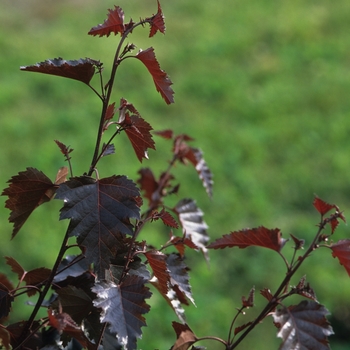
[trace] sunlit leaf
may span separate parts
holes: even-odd
[[[207,231],[208,227],[203,218],[203,213],[197,206],[195,201],[191,199],[184,199],[179,201],[174,210],[178,215],[181,225],[186,237],[193,241],[194,244],[206,254],[207,250],[206,246],[209,239]]]
[[[127,350],[131,350],[136,349],[136,340],[142,336],[141,327],[146,325],[145,318],[142,316],[149,311],[149,306],[145,303],[145,299],[149,298],[151,294],[149,290],[145,285],[145,279],[135,275],[126,277],[120,285],[117,285],[112,282],[99,282],[93,287],[93,291],[97,294],[97,298],[94,302],[95,307],[102,309],[101,322],[107,322],[111,331],[117,334],[119,342],[123,344]]]
[[[94,263],[96,271],[99,276],[104,276],[104,270],[109,268],[110,260],[116,253],[120,239],[120,234],[133,234],[133,226],[130,222],[131,218],[140,219],[139,208],[141,204],[138,190],[135,184],[124,176],[114,176],[98,180],[92,178],[87,176],[83,176],[78,178],[74,178],[60,185],[55,198],[64,200],[64,205],[61,210],[60,219],[71,219],[68,229],[70,236],[77,236],[77,241],[79,245],[84,246],[86,250],[85,254],[86,258],[89,263]]]
[[[154,53],[154,49],[152,47],[140,52],[134,57],[139,59],[146,67],[152,76],[154,82],[157,90],[161,95],[167,104],[174,103],[174,92],[171,87],[172,83],[165,71],[161,70],[158,62]]]
[[[326,318],[328,311],[324,306],[313,301],[304,300],[297,305],[288,307],[283,307],[275,312],[273,315],[275,325],[280,329],[277,336],[283,339],[283,341],[279,349],[284,350],[310,349],[325,350],[330,349],[327,337],[333,334],[332,328]]]
[[[235,231],[220,238],[210,244],[207,248],[216,249],[221,249],[229,247],[238,247],[242,249],[251,246],[258,246],[268,248],[280,252],[287,240],[281,238],[282,235],[280,230],[278,228],[274,229],[268,229],[262,226],[261,227],[250,229],[244,229],[239,231]]]
[[[188,350],[198,339],[196,336],[187,324],[181,324],[177,322],[172,322],[172,324],[177,336],[177,340],[171,349],[174,350]]]
[[[94,75],[95,71],[95,67],[101,65],[100,62],[93,60],[89,58],[76,60],[65,60],[60,57],[59,58],[49,59],[43,62],[37,63],[34,65],[28,66],[24,66],[20,67],[21,70],[41,73],[58,76],[64,77],[80,81],[88,85]]]
[[[155,198],[155,194],[157,189],[158,189],[158,183],[155,178],[151,169],[147,168],[141,168],[138,173],[140,174],[140,179],[137,180],[137,182],[140,186],[141,189],[144,193],[144,197],[148,199],[149,205],[154,202],[159,202],[160,198]]]
[[[56,189],[55,186],[45,174],[34,168],[27,168],[27,170],[19,173],[19,174],[12,177],[7,183],[10,183],[9,187],[4,190],[1,194],[10,197],[6,200],[5,207],[11,210],[9,221],[15,225],[12,234],[12,239],[16,235],[33,211],[40,205],[50,200],[54,194]]]
[[[89,35],[93,35],[94,36],[99,35],[100,37],[105,36],[109,37],[108,36],[112,33],[116,34],[119,33],[122,35],[124,32],[124,13],[122,9],[118,6],[115,6],[113,10],[111,9],[108,10],[107,18],[104,22],[103,24],[100,24],[92,28],[91,29],[88,33]]]
[[[156,220],[161,219],[164,224],[170,227],[175,228],[179,228],[179,225],[171,215],[169,212],[165,211],[164,207],[161,211],[162,212],[154,212],[152,215],[152,220]]]
[[[246,308],[253,307],[254,305],[255,292],[255,288],[253,287],[250,291],[247,299],[245,296],[242,296],[242,306]]]
[[[316,209],[322,216],[326,214],[329,211],[334,208],[336,208],[336,206],[332,204],[330,204],[324,201],[316,196],[314,200],[313,204]]]
[[[350,277],[350,239],[342,239],[344,240],[339,240],[338,242],[331,245],[330,247],[332,250],[332,254],[334,258],[337,257],[341,265],[343,265],[347,272]]]

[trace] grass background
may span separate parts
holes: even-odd
[[[155,90],[151,78],[139,62],[127,60],[118,73],[114,98],[117,102],[122,96],[132,102],[154,129],[171,128],[179,133],[186,133],[194,137],[215,177],[214,196],[212,202],[207,198],[194,170],[179,166],[174,174],[181,183],[180,197],[193,197],[204,212],[212,239],[241,228],[258,226],[279,227],[286,238],[291,233],[310,242],[316,231],[318,216],[312,205],[314,194],[337,205],[347,213],[350,205],[350,141],[350,64],[349,1],[311,0],[266,0],[205,2],[196,0],[163,1],[161,3],[166,17],[167,33],[148,40],[148,29],[135,31],[129,40],[143,49],[153,46],[159,61],[174,83],[176,104],[167,106]],[[0,5],[0,182],[5,189],[7,179],[29,166],[36,167],[52,178],[64,161],[53,140],[57,139],[72,147],[75,175],[87,171],[92,154],[100,108],[99,101],[84,84],[66,79],[19,71],[19,67],[60,56],[66,59],[88,57],[104,61],[107,73],[119,37],[96,38],[86,35],[88,30],[104,20],[108,9],[117,4],[124,9],[126,20],[149,16],[157,11],[154,0],[102,1],[83,0],[41,1],[3,0]],[[187,260],[192,269],[191,280],[197,307],[187,309],[188,323],[198,336],[214,335],[226,338],[229,326],[242,295],[246,295],[253,285],[257,289],[256,306],[239,319],[240,324],[247,322],[260,310],[264,302],[258,291],[265,287],[274,290],[285,273],[282,260],[269,250],[252,249],[212,251],[210,269],[199,255],[191,252]],[[7,223],[8,210],[0,209],[1,255],[14,256],[26,269],[53,264],[67,222],[57,222],[60,203],[55,201],[37,209],[14,240],[10,242],[11,226]],[[304,265],[293,283],[305,273],[320,302],[329,308],[336,335],[330,338],[333,350],[348,349],[350,341],[350,281],[345,271],[326,249],[320,249]],[[140,349],[168,349],[175,338],[170,324],[176,318],[156,292],[151,300],[152,310],[148,316]],[[136,180],[140,166],[126,138],[122,137],[115,143],[118,154],[102,161],[99,168],[100,177],[123,173]],[[240,349],[277,349],[279,342],[271,319],[267,319],[241,344]],[[169,157],[170,143],[156,139],[158,152],[150,152],[150,160],[141,165],[161,170]],[[156,241],[168,232],[156,224],[145,231],[145,238]],[[349,228],[341,224],[334,240],[349,237]],[[17,315],[25,315],[31,307],[20,303],[13,308]],[[205,342],[209,349],[222,349],[218,344]],[[0,261],[1,272],[9,273],[9,268]],[[291,245],[283,249],[288,257],[292,252]]]

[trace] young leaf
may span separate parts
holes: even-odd
[[[252,322],[249,322],[245,324],[235,328],[234,333],[234,335],[236,335],[252,324]]]
[[[182,293],[194,304],[194,300],[192,296],[191,287],[189,283],[188,268],[184,263],[182,258],[177,254],[173,253],[168,256],[167,261],[167,267],[170,272],[170,284],[173,286],[177,286],[180,292]]]
[[[34,168],[27,168],[27,170],[19,173],[19,174],[12,177],[8,182],[11,185],[3,191],[2,194],[10,197],[6,200],[5,207],[11,210],[9,221],[15,224],[12,234],[13,239],[33,211],[40,205],[50,200],[53,196],[56,190],[56,187],[46,175],[40,171]]]
[[[177,336],[177,339],[175,343],[171,349],[174,350],[188,350],[198,339],[196,336],[187,324],[181,324],[177,322],[172,322],[172,324]]]
[[[159,136],[163,137],[165,139],[172,139],[174,134],[172,130],[171,129],[167,129],[165,130],[159,131],[155,131],[154,133]]]
[[[329,211],[334,208],[336,208],[336,206],[332,204],[330,204],[324,201],[316,196],[314,200],[313,204],[317,211],[323,216]]]
[[[184,199],[179,201],[174,209],[174,210],[178,215],[183,231],[188,239],[189,238],[205,255],[207,252],[207,248],[206,246],[209,239],[207,232],[208,227],[203,218],[203,213],[197,206],[195,201],[191,199]]]
[[[255,292],[255,288],[253,287],[250,291],[247,299],[245,296],[242,296],[242,306],[246,308],[253,307],[254,305]]]
[[[261,290],[260,289],[260,294],[264,297],[269,301],[271,301],[273,298],[273,296],[270,290],[266,288],[265,288]]]
[[[350,277],[350,239],[342,239],[344,240],[339,240],[338,242],[331,245],[330,247],[332,250],[332,255],[334,258],[337,257],[341,265],[343,265],[347,272]]]
[[[65,60],[60,57],[59,58],[49,59],[43,62],[36,63],[35,65],[28,66],[24,66],[20,67],[21,70],[35,72],[52,75],[69,78],[80,81],[88,85],[94,75],[96,66],[101,66],[100,62],[93,60],[89,58],[76,60]]]
[[[300,349],[310,349],[325,350],[330,349],[327,337],[333,334],[332,328],[329,324],[325,316],[328,314],[328,310],[324,306],[313,301],[304,300],[297,305],[282,308],[276,311],[273,315],[275,325],[280,329],[277,336],[283,339],[283,342],[280,347],[281,350]]]
[[[145,120],[140,117],[136,115],[129,116],[127,113],[124,120],[120,125],[125,131],[129,139],[140,162],[142,162],[143,157],[144,158],[148,159],[148,155],[147,152],[148,148],[155,149],[155,144],[152,138],[150,131],[152,128]]]
[[[179,228],[179,226],[178,224],[169,212],[165,211],[164,207],[161,211],[162,212],[154,212],[152,215],[152,220],[156,220],[161,219],[164,224],[173,228]]]
[[[220,238],[210,244],[207,248],[216,249],[222,249],[228,247],[238,247],[241,249],[251,246],[258,246],[268,248],[280,252],[280,251],[286,242],[286,240],[281,238],[282,235],[280,230],[278,228],[274,229],[268,229],[262,226],[261,227],[250,229],[244,229],[239,231],[235,231]]]
[[[164,34],[166,29],[165,27],[164,16],[160,5],[159,0],[157,0],[158,4],[158,13],[150,18],[146,18],[146,20],[150,22],[151,27],[149,37],[152,37],[159,31]]]
[[[100,37],[105,36],[109,37],[108,36],[112,33],[116,34],[119,33],[122,35],[124,32],[124,13],[122,9],[118,6],[115,6],[114,10],[110,9],[108,11],[107,18],[104,22],[103,24],[100,24],[92,28],[91,29],[88,33],[89,35],[93,35],[94,36],[99,35]]]
[[[97,294],[97,299],[93,302],[96,308],[102,308],[101,322],[108,322],[111,332],[117,333],[118,341],[123,344],[126,350],[131,350],[136,349],[136,340],[142,336],[141,327],[146,325],[145,319],[142,315],[149,311],[149,307],[145,302],[145,298],[150,298],[151,294],[149,290],[145,285],[145,280],[138,276],[133,275],[126,277],[120,285],[117,285],[112,282],[100,282],[95,285],[92,290]]]
[[[157,90],[161,95],[167,104],[174,103],[174,92],[171,87],[172,83],[167,74],[162,70],[161,70],[158,62],[154,53],[154,49],[152,47],[139,52],[135,57],[141,61],[146,67],[152,76],[154,82]]]
[[[153,250],[153,251],[146,252],[145,255],[153,271],[154,275],[157,279],[159,283],[160,290],[162,294],[167,294],[168,290],[168,286],[170,282],[170,278],[169,271],[167,268],[166,259],[167,261],[167,256],[164,254],[158,251]]]
[[[78,236],[77,240],[78,244],[85,247],[86,251],[85,255],[87,259],[88,263],[94,263],[97,273],[100,277],[104,275],[104,270],[109,268],[110,259],[115,255],[120,239],[120,234],[133,234],[133,227],[129,220],[132,218],[140,219],[139,208],[141,204],[138,190],[135,184],[124,176],[114,176],[98,180],[92,178],[87,176],[74,178],[60,185],[55,198],[64,200],[64,205],[61,210],[60,219],[71,219],[68,229],[70,236]]]
[[[199,249],[190,239],[176,236],[172,236],[170,240],[170,241],[178,251],[179,252],[181,257],[183,257],[185,252],[185,246],[189,247],[191,249],[197,250]]]

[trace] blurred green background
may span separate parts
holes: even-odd
[[[291,233],[311,243],[319,217],[312,205],[314,194],[338,206],[348,214],[350,205],[350,29],[349,24],[350,4],[349,0],[293,0],[210,1],[162,0],[161,4],[166,18],[167,33],[148,40],[148,28],[136,30],[128,40],[143,49],[153,46],[160,64],[174,82],[176,104],[167,106],[155,90],[152,79],[139,61],[127,60],[117,74],[115,101],[123,97],[134,104],[144,118],[157,130],[171,128],[179,133],[186,133],[197,139],[193,145],[203,149],[207,163],[216,177],[213,200],[208,199],[194,170],[180,166],[175,169],[176,178],[181,182],[179,197],[193,197],[204,212],[212,240],[235,230],[263,225],[270,228],[279,227],[286,238]],[[53,179],[64,160],[53,140],[57,139],[73,148],[73,166],[76,175],[87,172],[94,145],[101,103],[85,85],[72,80],[20,71],[18,67],[61,56],[65,59],[92,58],[104,62],[107,74],[119,37],[99,38],[86,35],[89,29],[106,19],[107,8],[118,5],[124,9],[126,20],[149,16],[156,12],[156,2],[152,0],[91,1],[84,0],[38,1],[2,0],[0,6],[0,182],[5,189],[7,179],[29,166],[38,168]],[[210,268],[198,253],[190,252],[187,262],[192,269],[191,282],[197,307],[186,308],[188,323],[198,336],[213,335],[226,339],[230,324],[242,297],[255,285],[257,306],[239,318],[239,325],[248,322],[265,304],[258,291],[266,287],[274,291],[285,274],[282,258],[271,251],[251,248],[211,251]],[[57,222],[60,202],[54,201],[36,210],[14,240],[10,241],[12,227],[7,221],[9,211],[0,209],[1,246],[0,256],[11,255],[27,269],[42,266],[52,267],[68,222]],[[320,249],[305,263],[293,281],[294,285],[305,274],[320,300],[331,312],[330,320],[337,333],[329,339],[333,350],[349,349],[350,341],[350,281],[347,274],[327,249]],[[170,325],[176,317],[156,292],[151,300],[152,310],[147,317],[147,325],[139,349],[169,349],[176,337]],[[115,143],[117,154],[102,160],[99,167],[100,177],[123,173],[136,180],[140,165],[124,134]],[[280,342],[271,319],[265,319],[241,345],[240,349],[276,350]],[[150,152],[150,160],[141,164],[159,170],[165,168],[171,145],[165,141],[156,139],[158,152]],[[156,244],[158,238],[166,239],[169,230],[155,224],[145,232],[145,238]],[[24,304],[25,298],[13,308],[17,315],[24,317],[31,307]],[[333,239],[350,237],[348,226],[341,224]],[[210,349],[223,349],[217,342],[202,342]],[[283,250],[289,258],[292,251],[290,243]],[[1,272],[9,273],[9,268],[1,261]],[[301,298],[296,298],[290,303],[298,303]],[[1,197],[2,208],[6,198]]]

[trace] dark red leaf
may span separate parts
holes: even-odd
[[[21,280],[22,280],[23,276],[26,272],[24,269],[14,258],[5,256],[6,262],[6,264],[10,266],[12,271],[18,275],[18,279]]]
[[[333,234],[338,226],[339,224],[339,220],[335,217],[333,217],[330,221],[331,229],[331,233]]]
[[[6,275],[2,273],[0,273],[0,321],[3,317],[7,317],[9,313],[11,308],[11,304],[14,298],[13,297],[10,293],[10,291],[14,289],[12,284],[8,279]]]
[[[336,243],[332,244],[330,247],[332,250],[332,254],[334,258],[337,257],[341,265],[343,265],[347,272],[350,277],[350,239],[343,239],[345,240],[340,240]]]
[[[105,123],[111,120],[112,119],[113,119],[115,112],[115,102],[111,104],[107,107],[107,109],[104,117],[104,121]]]
[[[169,129],[161,131],[157,131],[153,132],[157,135],[162,137],[166,139],[172,139],[173,137],[173,131]]]
[[[158,62],[154,53],[154,49],[152,47],[140,52],[134,57],[139,59],[146,67],[152,76],[154,82],[157,90],[161,95],[167,104],[174,103],[174,92],[171,87],[172,83],[165,71],[161,70]]]
[[[27,170],[19,173],[19,174],[12,177],[8,182],[11,185],[3,191],[2,194],[10,197],[6,200],[5,207],[11,210],[9,221],[15,225],[13,230],[12,237],[13,239],[33,211],[40,205],[50,200],[54,194],[56,189],[55,186],[47,176],[40,171],[34,168],[27,168]]]
[[[177,339],[175,343],[171,349],[174,350],[188,350],[198,339],[196,336],[187,324],[181,324],[177,322],[172,322],[172,324],[177,336]]]
[[[149,37],[151,37],[153,36],[159,31],[164,34],[166,29],[165,27],[164,16],[160,5],[159,0],[157,0],[158,4],[158,13],[150,18],[145,19],[149,21],[150,21],[151,27]]]
[[[26,283],[26,285],[39,285],[48,279],[51,273],[51,270],[43,267],[35,269],[34,269],[26,273],[23,279]],[[30,289],[27,291],[27,295],[30,296],[34,295],[37,291],[36,289]]]
[[[252,324],[252,322],[249,322],[245,324],[235,328],[234,333],[234,335],[236,335],[246,328]]]
[[[303,248],[305,241],[304,239],[299,239],[295,236],[292,234],[289,235],[292,237],[292,238],[295,244],[295,245],[294,249],[298,250]]]
[[[182,293],[194,304],[194,300],[192,296],[191,287],[189,283],[188,268],[184,263],[182,257],[177,254],[173,253],[168,256],[167,261],[167,267],[170,272],[170,284],[173,286],[177,286]]]
[[[322,216],[326,214],[329,211],[334,208],[336,208],[336,206],[332,204],[330,204],[324,201],[316,196],[314,200],[313,204],[316,209]]]
[[[43,62],[37,63],[34,65],[28,66],[24,66],[20,67],[21,70],[35,72],[52,75],[59,76],[76,80],[80,81],[88,85],[94,75],[96,66],[101,66],[100,62],[87,58],[86,59],[72,60],[65,60],[60,57],[59,58],[49,59]]]
[[[171,215],[171,214],[163,209],[162,210],[161,212],[154,212],[152,216],[152,219],[155,220],[161,219],[165,225],[169,226],[173,228],[179,228],[179,225]]]
[[[273,296],[270,290],[266,288],[262,289],[264,290],[260,290],[260,294],[264,297],[269,301],[271,301],[273,297]]]
[[[145,255],[153,271],[154,275],[158,280],[161,293],[163,294],[167,294],[170,281],[170,277],[166,262],[167,256],[164,254],[158,251],[153,250],[153,251],[146,252]]]
[[[333,334],[332,328],[329,324],[325,316],[328,314],[328,310],[322,305],[313,301],[304,300],[297,305],[282,308],[276,311],[273,315],[275,325],[280,329],[277,336],[283,339],[283,341],[279,349],[283,350],[298,349],[309,349],[326,350],[330,349],[327,337]]]
[[[78,178],[74,178],[60,185],[55,198],[64,200],[64,205],[61,210],[60,219],[71,219],[69,226],[69,230],[70,236],[78,236],[77,241],[79,245],[84,246],[86,250],[85,255],[88,263],[94,263],[95,269],[99,276],[104,276],[104,270],[109,268],[110,259],[113,257],[117,250],[120,239],[120,234],[133,234],[133,226],[130,222],[131,218],[140,219],[139,207],[141,204],[138,190],[135,184],[124,176],[114,176],[107,178],[96,180],[87,176],[83,176]]]
[[[207,250],[206,246],[209,239],[207,232],[208,227],[203,218],[203,213],[197,206],[195,201],[191,199],[184,199],[179,201],[174,210],[178,215],[183,231],[185,234],[186,238],[189,238],[206,256]]]
[[[309,283],[306,283],[306,278],[304,275],[300,280],[298,284],[295,288],[292,288],[293,292],[294,292],[307,298],[316,301],[314,302],[318,302],[317,299],[316,295],[314,291],[310,286]]]
[[[250,229],[244,229],[239,231],[235,231],[220,238],[210,244],[207,248],[216,249],[222,249],[228,247],[238,247],[241,249],[251,246],[258,246],[268,248],[280,252],[280,251],[286,242],[286,240],[281,238],[282,235],[280,230],[278,228],[274,229],[268,229],[261,226],[261,227]]]
[[[170,241],[178,251],[179,252],[181,257],[183,257],[185,252],[185,246],[186,246],[192,249],[197,250],[199,249],[190,239],[181,237],[173,236],[172,236]]]
[[[252,307],[254,306],[255,288],[253,287],[250,291],[247,299],[245,296],[242,296],[242,306],[246,308]]]
[[[142,316],[149,311],[149,307],[144,300],[152,295],[149,290],[145,285],[146,280],[138,276],[132,275],[126,277],[120,285],[117,285],[112,282],[98,282],[92,289],[97,295],[97,299],[93,302],[96,308],[102,308],[101,318],[101,322],[107,322],[111,331],[117,334],[118,341],[128,349],[136,349],[136,340],[142,336],[141,327],[146,325],[145,318]]]
[[[155,198],[155,194],[158,187],[158,183],[155,178],[151,169],[147,168],[141,168],[138,173],[140,174],[140,179],[137,180],[137,182],[140,186],[141,189],[144,193],[144,197],[148,199],[149,203],[150,206],[152,202],[153,203],[158,203],[160,199],[161,198]]]
[[[115,6],[113,10],[112,9],[108,9],[107,19],[105,20],[103,24],[100,24],[92,28],[91,29],[88,33],[89,35],[93,35],[94,36],[99,35],[100,37],[105,36],[109,37],[108,36],[112,33],[116,34],[119,33],[122,35],[124,32],[124,13],[122,9],[118,6]]]
[[[10,344],[10,334],[5,328],[1,327],[0,328],[0,344],[2,344],[4,346],[5,350],[11,350],[12,348]]]
[[[143,158],[148,159],[148,154],[147,152],[148,148],[155,149],[155,144],[153,140],[150,132],[152,128],[145,120],[140,117],[136,115],[130,116],[126,115],[124,121],[119,125],[126,130],[125,131],[129,139],[140,162],[142,162]]]

